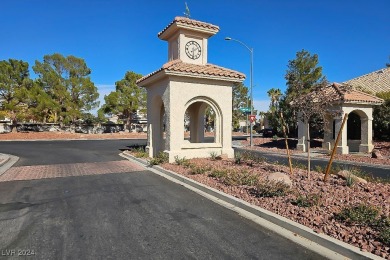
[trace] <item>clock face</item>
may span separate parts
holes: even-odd
[[[201,54],[201,48],[199,44],[197,42],[193,41],[189,41],[185,46],[185,51],[187,55],[189,58],[194,60],[199,58]]]

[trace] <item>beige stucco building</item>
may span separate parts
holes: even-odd
[[[371,152],[374,147],[372,140],[373,136],[372,131],[372,115],[374,106],[382,104],[383,100],[373,95],[351,88],[345,88],[345,85],[334,83],[324,88],[323,91],[324,95],[330,95],[335,97],[334,102],[329,105],[329,110],[338,111],[338,115],[334,117],[330,115],[326,118],[324,133],[323,148],[327,150],[332,150],[335,144],[335,141],[341,128],[343,119],[346,113],[348,116],[348,120],[341,133],[341,137],[335,151],[340,154],[347,154],[351,152],[357,152],[366,153]],[[307,151],[306,143],[307,129],[307,124],[301,121],[298,121],[298,142],[297,149],[303,151]]]
[[[170,163],[174,161],[176,156],[182,158],[209,157],[211,152],[233,158],[234,154],[231,143],[232,139],[231,133],[232,129],[232,85],[236,82],[242,82],[245,78],[244,74],[208,63],[208,39],[219,31],[219,26],[183,17],[177,17],[157,35],[160,39],[168,42],[168,62],[159,69],[137,81],[138,86],[147,88],[148,132],[147,150],[150,156],[155,157],[160,151],[168,154]],[[204,131],[204,117],[207,108],[211,108],[215,115],[214,138],[213,142],[205,142]],[[185,138],[184,121],[186,112],[190,119],[190,138]]]

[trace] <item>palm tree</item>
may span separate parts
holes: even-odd
[[[276,108],[278,104],[279,100],[282,95],[281,90],[277,88],[273,88],[271,89],[267,92],[267,93],[271,100],[271,104],[270,107],[272,108]]]

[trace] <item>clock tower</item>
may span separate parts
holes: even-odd
[[[168,157],[170,162],[174,162],[176,158],[184,158],[209,157],[213,153],[231,158],[235,156],[232,147],[232,85],[245,80],[245,75],[239,72],[208,63],[207,57],[208,51],[208,39],[219,31],[218,26],[184,17],[177,17],[157,35],[160,39],[168,42],[168,61],[159,69],[145,76],[137,81],[138,87],[145,87],[147,92],[147,111],[148,139],[146,149],[150,157],[155,157],[164,152]],[[213,141],[205,139],[205,123],[207,111],[213,111],[214,118],[212,127]]]
[[[162,40],[168,41],[168,61],[176,60],[180,60],[186,63],[190,63],[194,64],[203,65],[207,64],[207,48],[208,38],[219,32],[219,27],[211,24],[190,19],[185,17],[176,17],[165,29],[158,34],[158,37]]]

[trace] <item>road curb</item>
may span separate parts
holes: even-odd
[[[0,167],[1,167],[7,163],[10,159],[10,158],[9,156],[4,154],[0,154]]]
[[[125,158],[135,161],[146,167],[151,171],[161,176],[177,183],[227,208],[232,210],[266,228],[310,250],[330,259],[384,259],[367,252],[361,252],[358,248],[336,239],[326,235],[316,233],[311,229],[307,227],[259,207],[252,205],[247,202],[200,183],[171,171],[163,169],[159,166],[148,166],[148,163],[144,160],[123,152],[120,155]]]
[[[3,174],[16,163],[19,159],[19,157],[13,155],[5,154],[0,153],[0,158],[2,158],[5,160],[0,161],[0,177]]]

